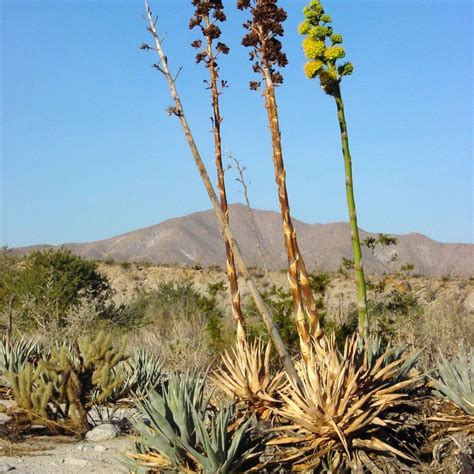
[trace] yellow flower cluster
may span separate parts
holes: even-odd
[[[323,65],[322,61],[316,60],[314,61],[310,61],[304,64],[304,71],[307,78],[310,79],[314,78],[317,74],[323,67]]]
[[[343,76],[349,75],[353,72],[353,68],[352,64],[348,62],[340,65],[336,64],[340,59],[345,58],[345,51],[342,45],[342,35],[334,33],[330,24],[332,20],[330,16],[326,14],[320,0],[310,0],[309,5],[303,9],[305,20],[298,26],[298,32],[305,37],[302,43],[303,50],[305,55],[308,60],[304,66],[304,72],[306,77],[311,79],[318,76],[323,88],[328,94],[332,94],[336,89]]]
[[[303,40],[302,46],[303,44],[303,49],[305,54],[308,59],[316,59],[324,56],[326,47],[324,41],[315,40],[309,37],[308,37]]]
[[[345,52],[343,47],[341,46],[333,46],[326,49],[325,50],[324,55],[328,60],[333,61],[344,57],[345,56]]]

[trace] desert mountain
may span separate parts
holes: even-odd
[[[91,259],[125,261],[146,261],[156,263],[178,265],[223,265],[225,261],[224,248],[213,209],[169,220],[158,224],[104,240],[88,243],[73,243],[64,245],[74,253]],[[395,247],[376,248],[374,253],[364,247],[364,265],[368,273],[378,273],[398,269],[403,263],[414,263],[416,273],[432,276],[470,276],[474,274],[474,244],[438,243],[421,234],[411,233],[404,235],[396,235],[398,243]],[[301,250],[309,270],[332,271],[339,269],[342,257],[352,258],[352,254],[349,227],[347,223],[310,224],[294,220]],[[272,269],[286,268],[286,254],[284,250],[280,214],[271,211],[253,210],[267,265]],[[239,203],[230,206],[231,224],[248,265],[261,266],[255,238],[247,208]],[[45,245],[13,249],[15,253],[26,253],[34,249],[49,247]],[[388,263],[394,251],[399,258],[393,263]],[[378,236],[361,230],[361,240],[370,235]]]

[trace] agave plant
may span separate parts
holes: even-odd
[[[128,455],[136,461],[135,468],[139,470],[145,468],[182,472],[227,473],[238,472],[240,467],[255,456],[255,447],[249,447],[246,436],[252,420],[248,420],[232,433],[230,428],[235,411],[230,407],[224,407],[217,411],[212,410],[209,404],[209,398],[204,395],[204,379],[195,376],[174,374],[169,379],[166,387],[162,387],[162,395],[155,391],[137,405],[141,416],[149,421],[149,425],[136,417],[132,421],[139,434],[139,438],[135,446],[135,452]]]
[[[281,460],[291,461],[296,469],[314,469],[321,465],[327,455],[331,453],[333,470],[344,464],[348,465],[370,459],[365,452],[382,451],[412,462],[413,456],[401,448],[395,440],[389,441],[388,430],[397,421],[385,416],[388,411],[403,403],[407,395],[404,390],[416,384],[418,377],[409,375],[408,360],[413,366],[414,360],[391,349],[382,350],[376,340],[360,340],[355,336],[346,340],[343,353],[338,352],[335,336],[312,342],[311,356],[306,360],[302,359],[296,365],[302,384],[297,384],[290,377],[281,393],[283,406],[275,411],[284,419],[282,426],[274,429],[284,433],[268,443],[282,447]]]
[[[275,375],[271,373],[270,366],[271,344],[266,344],[260,339],[247,344],[242,344],[238,342],[231,352],[226,351],[222,358],[222,366],[214,374],[214,381],[221,389],[251,410],[261,419],[267,419],[270,415],[273,407],[279,404],[278,390],[283,382],[284,373],[280,372]]]
[[[474,349],[471,347],[470,358],[467,351],[461,353],[458,360],[450,364],[441,354],[441,359],[438,368],[438,378],[432,378],[432,384],[435,388],[435,395],[441,398],[447,399],[453,403],[471,417],[471,423],[474,423],[474,393]]]
[[[8,372],[19,373],[26,364],[39,350],[38,343],[35,341],[21,338],[19,339],[14,338],[10,344],[4,336],[0,341],[0,375],[4,375]]]
[[[158,387],[163,377],[163,363],[158,357],[143,349],[139,349],[134,352],[130,358],[123,362],[124,368],[124,381],[122,385],[116,389],[112,395],[113,400],[118,400],[129,397],[133,394],[138,396],[142,396],[154,389]]]

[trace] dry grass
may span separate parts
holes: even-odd
[[[143,348],[158,356],[166,369],[179,372],[205,372],[214,361],[215,357],[211,352],[206,318],[202,315],[196,315],[192,318],[186,319],[179,314],[168,316],[166,323],[152,324],[142,329],[132,337],[130,345]]]
[[[396,342],[405,344],[416,349],[423,349],[418,365],[422,371],[428,372],[436,368],[441,353],[446,359],[451,360],[458,357],[464,348],[468,348],[474,346],[474,313],[469,313],[465,306],[461,295],[451,295],[442,295],[438,300],[425,305],[421,310],[408,315],[399,326],[394,336]]]

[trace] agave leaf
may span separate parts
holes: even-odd
[[[356,337],[348,338],[345,343],[343,353],[338,351],[334,335],[313,343],[309,357],[297,361],[296,367],[302,383],[298,385],[288,378],[284,387],[279,391],[283,406],[275,409],[282,419],[289,421],[278,429],[283,433],[268,444],[282,447],[281,456],[287,459],[289,454],[298,466],[317,465],[317,460],[331,443],[334,449],[347,460],[352,459],[353,439],[371,433],[375,440],[380,439],[375,436],[392,422],[384,417],[385,411],[407,395],[401,391],[414,384],[414,379],[408,376],[407,365],[412,365],[413,360],[408,364],[402,350],[390,347],[383,351],[379,339],[362,340]],[[364,446],[369,450],[383,445],[374,441]],[[283,434],[288,431],[292,432],[290,436]],[[299,456],[295,453],[299,449]]]
[[[431,377],[432,384],[436,389],[434,394],[442,398],[447,398],[460,408],[470,415],[474,415],[474,366],[473,362],[474,351],[472,348],[470,356],[471,360],[469,364],[467,351],[461,353],[459,359],[450,364],[440,353],[440,360],[438,368],[439,379]]]
[[[417,459],[412,456],[410,456],[403,452],[384,442],[377,438],[373,438],[369,439],[354,439],[353,443],[355,447],[364,447],[369,448],[373,450],[385,452],[389,452],[399,457],[410,461],[415,462]]]

